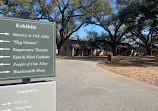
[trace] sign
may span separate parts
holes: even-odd
[[[56,82],[54,81],[52,81],[50,82],[35,83],[27,84],[18,85],[4,86],[0,87],[0,99],[1,97],[0,104],[0,111],[56,111]]]
[[[31,78],[40,77],[50,77],[55,76],[55,55],[56,50],[55,46],[56,42],[56,28],[55,23],[41,22],[22,19],[8,18],[0,18],[0,80],[17,79]]]

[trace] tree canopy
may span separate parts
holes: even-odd
[[[103,6],[100,10],[101,11],[94,11],[93,15],[90,20],[89,23],[90,24],[94,24],[103,28],[107,34],[109,35],[105,37],[110,39],[105,39],[101,41],[110,45],[115,56],[116,51],[116,47],[122,42],[124,38],[134,40],[134,42],[141,45],[145,48],[147,49],[149,55],[151,51],[150,50],[156,43],[157,45],[157,34],[158,28],[157,24],[158,16],[158,3],[157,5],[158,2],[154,0],[118,0],[114,3],[116,3],[116,9],[115,11],[113,10],[107,15],[106,9],[105,11]]]
[[[96,0],[48,0],[50,1],[46,0],[15,0],[9,1],[11,0],[1,0],[0,3],[1,3],[0,10],[0,14],[3,14],[4,16],[15,17],[24,18],[24,15],[28,15],[30,19],[43,20],[47,20],[50,22],[56,22],[57,24],[57,47],[59,51],[65,40],[67,40],[73,33],[77,31],[86,23],[88,19],[85,15],[91,15],[91,14],[90,10],[94,7],[94,3],[96,3]]]
[[[115,0],[117,1],[109,0],[0,0],[0,15],[11,17],[26,18],[37,20],[46,20],[50,22],[57,22],[57,47],[59,51],[64,42],[72,36],[72,34],[79,30],[83,26],[87,25],[92,24],[102,27],[105,33],[98,37],[97,33],[93,32],[89,32],[92,36],[96,35],[95,36],[100,39],[94,39],[96,37],[92,37],[98,44],[99,41],[102,45],[104,43],[110,45],[115,56],[116,51],[116,47],[125,39],[130,39],[134,41],[134,43],[139,44],[146,48],[150,54],[152,48],[158,45],[158,34],[157,36],[158,31],[158,1],[154,0]]]
[[[158,2],[154,0],[144,0],[137,2],[139,1],[132,3],[134,4],[129,5],[123,9],[129,10],[129,7],[133,7],[130,9],[134,10],[135,8],[135,12],[133,12],[135,17],[135,25],[134,29],[129,33],[131,33],[130,35],[131,39],[132,39],[138,44],[142,46],[147,50],[149,55],[151,54],[152,50],[155,46],[157,44],[158,36],[158,18],[157,19],[158,15]]]
[[[135,18],[133,16],[133,12],[132,14],[131,10],[122,11],[123,9],[122,10],[118,10],[118,11],[116,14],[112,9],[112,7],[110,7],[110,3],[105,3],[108,4],[106,8],[104,6],[106,5],[102,3],[100,5],[99,11],[94,10],[93,12],[93,16],[91,18],[89,22],[89,24],[94,24],[103,28],[108,35],[109,36],[105,36],[109,39],[105,39],[100,42],[104,42],[110,45],[112,49],[113,54],[115,55],[116,53],[116,47],[121,43],[122,39],[125,35],[126,34],[133,29],[134,25],[133,24]]]

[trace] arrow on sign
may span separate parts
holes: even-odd
[[[1,55],[0,58],[10,58],[10,56],[5,56]]]
[[[0,48],[1,52],[3,50],[10,50],[10,48]]]
[[[0,63],[0,66],[5,66],[12,65],[9,63],[5,63],[7,64],[3,63]]]
[[[13,109],[8,109],[6,110],[1,110],[4,111],[11,111]]]
[[[0,33],[0,35],[10,35],[10,34],[6,32],[4,33]]]
[[[2,74],[6,73],[4,74],[9,73],[11,72],[9,71],[1,71],[0,73]],[[1,105],[5,105],[7,104],[3,104]],[[7,105],[9,104],[8,102]]]
[[[11,105],[13,103],[5,103],[0,105],[3,105],[1,106]],[[10,72],[10,71],[9,70],[9,72]]]
[[[1,40],[0,39],[0,43],[9,43],[11,41]]]

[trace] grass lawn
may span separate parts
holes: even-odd
[[[135,79],[151,84],[158,86],[158,57],[150,56],[134,57],[118,56],[115,57],[114,56],[111,63],[102,63],[97,65],[99,66],[106,69],[114,72],[118,74],[122,75]]]

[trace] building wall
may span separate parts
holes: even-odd
[[[107,56],[110,52],[111,51],[107,51],[102,49],[94,49],[93,51],[93,55],[96,56]]]
[[[65,56],[71,56],[72,48],[71,50],[69,43],[70,45],[70,41],[68,40],[66,40],[61,48],[60,53],[60,55]]]
[[[77,48],[74,48],[74,56],[90,56],[94,54],[92,54],[94,49],[89,49],[85,48],[81,49]]]
[[[137,55],[141,56],[146,55],[147,55],[147,51],[144,47],[140,45],[137,49]]]
[[[153,50],[152,55],[157,56],[158,56],[158,51],[154,51]]]
[[[111,50],[112,50],[110,46],[108,44],[104,49],[96,48],[91,49],[83,48],[78,49],[80,48],[74,48],[74,56],[107,56],[110,52],[111,54]],[[136,52],[132,52],[132,50],[128,50],[125,54],[124,50],[119,51],[118,49],[117,51],[118,55],[124,55],[128,56],[131,55],[136,56],[140,56],[147,55],[147,50],[142,46],[140,46],[138,47]],[[60,53],[60,55],[65,56],[72,56],[72,50],[73,50],[71,46],[70,48],[70,40],[66,40],[61,48]],[[153,51],[152,55],[158,56],[158,52],[155,52]]]
[[[60,53],[60,55],[65,56],[71,56],[73,55],[72,53],[74,49],[74,57],[75,56],[107,56],[110,52],[111,54],[112,49],[110,45],[106,45],[104,49],[96,48],[89,48],[89,49],[85,47],[81,48],[83,47],[79,48],[75,48],[73,49],[71,45],[70,47],[71,42],[70,44],[71,41],[70,40],[66,40],[61,48]],[[123,55],[126,56],[131,55],[131,50],[117,50],[117,54],[119,55]],[[139,50],[137,54],[141,55],[145,55],[146,53],[146,49],[142,48],[144,47],[139,47],[138,50]]]
[[[143,46],[139,46],[137,49],[137,55],[141,56],[146,55],[147,55],[147,48],[146,50]],[[151,53],[151,55],[158,56],[158,54],[157,50],[153,50]]]
[[[69,45],[71,44],[70,41],[71,40],[66,40],[61,48],[60,53],[60,55],[65,56],[72,56],[73,54],[72,55],[73,50],[74,50],[74,56],[91,56],[93,51],[94,51],[94,49],[82,48],[75,48],[73,49],[73,47]]]
[[[106,45],[104,49],[102,49],[98,48],[93,50],[93,55],[96,56],[107,56],[110,52],[111,54],[111,50],[112,50],[110,46],[111,45]]]
[[[104,49],[105,53],[108,54],[112,52],[112,49],[110,45],[106,45]]]

